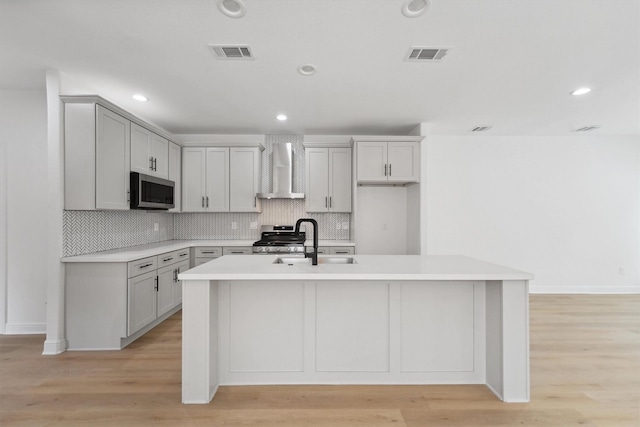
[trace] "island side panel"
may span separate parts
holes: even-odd
[[[218,374],[217,370],[218,356],[217,328],[218,306],[218,285],[217,281],[199,280],[184,281],[183,282],[182,349],[182,402],[189,404],[201,404],[208,403],[213,397],[218,387]]]
[[[528,402],[530,398],[529,357],[529,323],[528,280],[511,280],[509,281],[487,281],[486,290],[486,384],[496,395],[506,402]]]

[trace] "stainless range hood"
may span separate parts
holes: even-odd
[[[272,153],[272,192],[268,193],[258,193],[256,197],[270,199],[274,198],[287,199],[297,199],[304,198],[304,193],[293,193],[293,151],[291,143],[274,143]]]

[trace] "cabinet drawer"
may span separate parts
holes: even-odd
[[[222,247],[196,247],[195,250],[195,257],[198,258],[213,258],[222,256]]]
[[[352,255],[356,252],[354,247],[346,246],[341,246],[339,247],[330,247],[330,249],[329,253],[332,255]]]
[[[325,255],[330,253],[330,247],[322,246],[323,247],[318,247],[318,249],[317,253],[321,255]],[[306,247],[305,250],[307,252],[313,252],[313,247]]]
[[[166,266],[185,260],[189,260],[189,248],[180,250],[174,251],[159,255],[158,258],[158,268]]]
[[[128,276],[129,278],[137,276],[144,273],[148,272],[157,268],[157,256],[155,256],[133,261],[128,263]]]
[[[253,248],[251,247],[224,247],[223,250],[223,255],[240,255],[238,254],[246,255],[250,255],[254,252],[252,252]]]

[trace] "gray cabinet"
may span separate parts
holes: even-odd
[[[351,212],[352,187],[351,166],[351,147],[305,147],[305,189],[306,197],[305,204],[307,212]]]

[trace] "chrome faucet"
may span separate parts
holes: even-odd
[[[294,233],[297,237],[300,232],[300,224],[304,222],[310,222],[313,226],[313,253],[310,255],[312,259],[312,265],[317,265],[318,261],[318,225],[316,220],[311,218],[302,218],[297,220]],[[306,259],[309,255],[305,250],[304,254]]]

